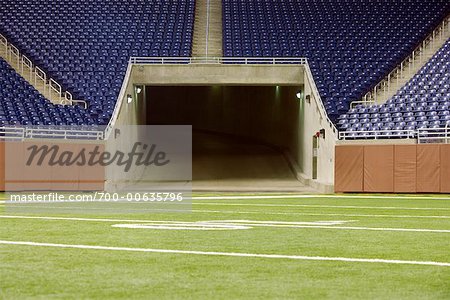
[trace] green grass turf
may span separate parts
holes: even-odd
[[[311,261],[241,257],[226,257],[96,250],[66,249],[11,245],[0,245],[0,298],[9,299],[35,298],[46,299],[72,298],[121,299],[225,299],[287,298],[369,299],[450,299],[450,267],[382,264],[378,263]],[[0,219],[0,240],[145,248],[315,256],[394,259],[399,260],[450,262],[450,233],[368,231],[307,228],[277,228],[257,227],[246,230],[220,231],[170,231],[164,230],[111,228],[112,223],[65,220]],[[287,194],[286,199],[214,200],[194,201],[192,214],[161,213],[114,215],[63,215],[68,217],[182,221],[235,220],[284,221],[293,222],[337,220],[354,220],[342,226],[389,228],[450,229],[450,200],[423,199],[309,198],[291,200]],[[357,206],[353,207],[320,207],[322,206]],[[287,207],[281,205],[305,205]],[[268,204],[281,206],[263,206]]]

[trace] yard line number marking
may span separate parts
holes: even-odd
[[[202,221],[193,222],[171,221],[132,220],[128,219],[107,219],[85,218],[55,217],[19,216],[0,216],[0,218],[9,219],[26,219],[49,220],[83,221],[94,222],[101,222],[124,223],[126,224],[116,224],[112,227],[120,228],[143,229],[156,229],[179,230],[224,230],[247,229],[255,227],[290,228],[330,229],[341,230],[355,230],[378,231],[405,232],[418,232],[441,233],[450,233],[450,230],[442,229],[401,228],[366,227],[344,226],[335,226],[342,225],[346,223],[355,222],[354,220],[340,221],[323,221],[301,222],[265,221],[241,220],[224,220]]]

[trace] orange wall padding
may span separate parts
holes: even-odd
[[[0,142],[0,191],[4,191],[5,189],[5,146],[4,142]]]
[[[417,185],[416,181],[417,177],[417,149],[416,145],[396,145],[394,148],[394,193],[416,193],[417,189]]]
[[[364,147],[364,192],[383,192],[390,193],[394,191],[394,146],[390,145],[378,145],[371,147]]]
[[[446,144],[448,145],[441,145],[440,150],[441,150],[440,155],[441,166],[440,170],[441,182],[440,180],[441,193],[450,193],[450,144]]]
[[[337,146],[335,152],[336,150],[335,173],[335,192],[362,192],[363,190],[364,155],[364,146]]]
[[[417,193],[440,193],[440,145],[436,144],[431,144],[429,145],[417,145]]]
[[[369,192],[374,193],[378,192],[413,193],[450,193],[450,145],[438,144],[429,144],[427,145],[353,145],[349,146],[340,145],[336,146],[335,157],[335,192]]]
[[[33,145],[49,145],[47,146],[59,145],[61,154],[65,149],[77,153],[83,146],[87,153],[97,145],[93,144],[81,145],[81,144],[30,142],[8,142],[7,147],[5,142],[0,142],[0,187],[2,191],[87,191],[104,190],[105,176],[105,168],[102,166],[80,166],[74,165],[69,167],[65,166],[50,166],[45,162],[40,166],[26,166],[26,157],[25,152],[27,148]],[[105,147],[102,144],[100,151]]]

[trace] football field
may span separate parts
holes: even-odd
[[[373,195],[327,196],[286,194],[282,195],[204,195],[196,194],[190,213],[102,214],[8,214],[3,203],[0,208],[0,299],[58,299],[62,298],[75,299],[250,299],[254,298],[273,299],[315,299],[450,299],[450,198],[441,196],[391,196]]]

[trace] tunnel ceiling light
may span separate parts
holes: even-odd
[[[132,95],[127,95],[127,102],[128,104],[132,102],[133,100],[133,99]]]

